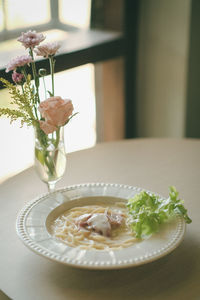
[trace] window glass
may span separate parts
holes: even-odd
[[[94,64],[88,64],[83,66],[77,67],[66,71],[60,72],[55,74],[55,92],[63,98],[70,98],[74,106],[74,112],[78,112],[74,119],[65,126],[65,136],[66,148],[67,152],[71,152],[90,147],[94,146],[96,142],[96,113],[95,98],[94,75]],[[50,83],[50,77],[49,80]]]
[[[60,21],[67,24],[81,28],[88,28],[90,24],[90,18],[91,4],[91,0],[59,0],[59,13]]]
[[[55,74],[55,93],[63,98],[67,98],[72,100],[74,107],[74,112],[78,112],[78,115],[73,118],[65,127],[65,144],[67,153],[83,149],[94,146],[96,139],[96,125],[94,83],[94,66],[91,64],[86,65],[61,72]],[[2,116],[0,119],[1,141],[0,156],[0,183],[10,176],[19,172],[33,164],[34,152],[34,133],[33,128],[24,126],[21,129],[19,119],[11,124],[8,118]],[[1,107],[8,107],[13,108],[10,104],[10,96],[7,89],[0,90]],[[51,90],[51,79],[49,75],[45,79],[47,89]],[[40,92],[41,100],[45,100],[45,95]],[[41,92],[44,90],[42,80],[40,84]]]
[[[36,0],[32,1],[22,0],[6,0],[5,3],[5,9],[7,17],[6,20],[6,25],[8,30],[11,30],[17,28],[25,27],[46,23],[51,20],[50,19],[50,5],[49,0]]]

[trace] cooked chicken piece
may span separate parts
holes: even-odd
[[[100,214],[94,214],[89,218],[87,222],[89,226],[92,229],[96,232],[103,235],[104,236],[110,236],[111,234],[111,225],[110,225],[108,217],[104,214],[98,213]]]
[[[87,220],[93,215],[90,214],[84,214],[76,218],[76,224],[82,227],[89,225],[87,224]]]
[[[124,217],[120,214],[114,213],[109,214],[107,215],[112,228],[115,228],[120,226],[120,224],[121,226],[124,220]]]
[[[76,224],[81,227],[82,227],[88,230],[91,230],[97,233],[107,237],[111,236],[111,230],[116,228],[120,226],[123,223],[124,219],[122,215],[117,213],[110,213],[112,214],[104,213],[95,213],[93,214],[84,214],[76,219]]]

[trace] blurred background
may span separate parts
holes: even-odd
[[[47,37],[46,41],[58,41],[62,44],[57,59],[55,81],[56,94],[64,98],[70,98],[79,114],[65,128],[66,151],[70,152],[92,147],[97,143],[127,138],[160,137],[180,138],[187,137],[200,138],[200,86],[199,82],[200,50],[200,0],[33,0],[0,0],[0,76],[9,79],[11,74],[5,74],[5,67],[9,60],[15,56],[25,54],[25,50],[16,39],[22,31],[33,30],[44,33]],[[30,166],[33,164],[34,137],[33,128],[21,128],[18,122],[11,124],[8,119],[1,117],[0,122],[1,145],[0,150],[0,182]],[[10,107],[10,98],[7,90],[1,87],[0,94],[0,107]],[[37,61],[38,67],[47,67],[46,60]],[[46,84],[50,86],[50,79],[47,75]]]

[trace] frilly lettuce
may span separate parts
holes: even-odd
[[[178,214],[182,216],[189,225],[192,221],[189,217],[181,199],[178,199],[179,192],[178,194],[175,187],[171,186],[169,189],[169,197],[166,199],[161,199],[160,197],[153,194],[150,194],[145,191],[140,192],[140,193],[135,195],[134,198],[128,200],[127,206],[128,208],[130,224],[132,230],[137,238],[143,238],[152,234],[159,231],[160,225]]]

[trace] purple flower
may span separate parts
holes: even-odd
[[[33,48],[41,43],[45,38],[45,36],[44,35],[40,33],[36,33],[36,31],[29,31],[25,33],[23,31],[21,35],[17,40],[17,41],[21,42],[25,48],[29,48],[33,49]]]
[[[34,51],[37,55],[38,56],[42,56],[46,58],[50,56],[51,56],[55,55],[59,48],[60,48],[60,44],[59,44],[56,42],[51,42],[53,43],[48,43],[38,46]]]
[[[13,71],[12,78],[15,83],[21,83],[24,78],[24,75],[20,73],[18,73],[15,71]]]
[[[11,60],[8,64],[6,70],[6,72],[8,72],[12,70],[16,70],[17,67],[21,67],[27,64],[31,64],[29,63],[33,62],[32,57],[29,55],[21,55],[23,56],[19,56]]]

